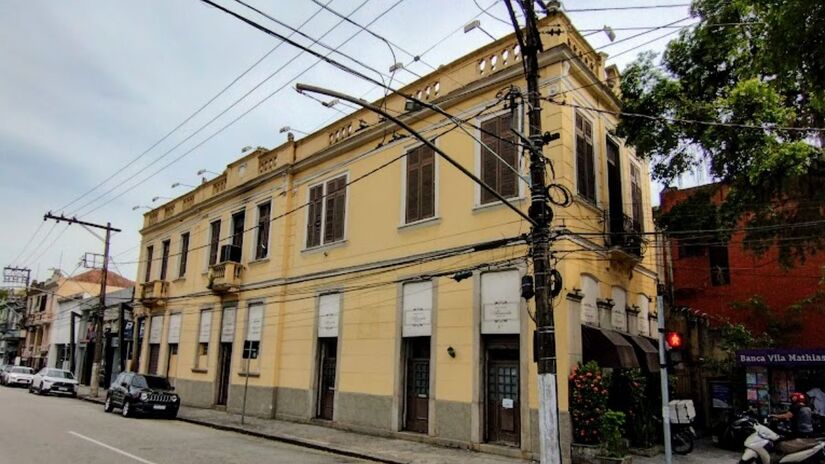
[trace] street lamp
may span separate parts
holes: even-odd
[[[391,73],[395,73],[395,72],[400,70],[404,70],[411,74],[412,74],[417,77],[421,78],[422,76],[406,68],[404,64],[402,62],[398,62],[396,63],[395,63],[389,67],[389,72]]]
[[[279,133],[296,132],[304,135],[308,135],[306,132],[292,128],[289,126],[284,126],[279,129]]]
[[[136,211],[136,210],[144,208],[149,210],[153,209],[151,207],[143,205],[137,205],[132,207],[132,211]]]
[[[181,186],[191,188],[195,188],[195,187],[191,185],[178,182],[176,182],[171,185],[172,190],[173,189]]]
[[[475,19],[465,25],[463,29],[465,34],[475,29],[479,29],[483,32],[493,40],[495,41],[497,39],[481,27],[480,19]]]
[[[206,169],[202,169],[198,171],[197,171],[196,175],[199,176],[204,175],[202,174],[208,173],[213,174],[219,176],[220,174]]]
[[[160,199],[171,200],[171,198],[170,197],[156,196],[154,197],[153,197],[151,201],[154,203],[155,202]]]

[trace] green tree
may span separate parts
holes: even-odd
[[[643,54],[624,71],[621,86],[624,112],[651,115],[655,118],[623,116],[617,131],[639,154],[651,161],[653,176],[666,184],[706,163],[712,176],[730,186],[729,193],[714,213],[722,228],[734,228],[741,220],[746,223],[745,245],[759,252],[779,244],[781,262],[786,266],[825,246],[825,212],[821,206],[825,196],[825,159],[822,148],[825,132],[811,129],[825,127],[825,17],[825,2],[802,0],[695,0],[691,10],[698,22],[669,44],[659,64],[653,54]],[[688,219],[670,221],[674,230]],[[716,122],[725,124],[701,124],[694,121]]]

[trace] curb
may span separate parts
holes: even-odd
[[[232,432],[269,440],[317,450],[333,454],[387,464],[409,464],[409,461],[402,460],[385,457],[380,457],[352,450],[331,445],[327,443],[321,442],[290,436],[269,434],[246,429],[236,426],[218,424],[206,421],[178,416],[177,420],[183,422],[201,426],[209,427],[218,430]],[[104,404],[105,401],[99,398],[88,396],[78,396],[77,399],[97,404]]]
[[[386,457],[381,457],[331,445],[327,443],[321,442],[290,436],[269,434],[246,429],[236,426],[217,424],[201,420],[182,417],[178,416],[177,420],[188,423],[208,427],[219,430],[233,432],[265,439],[275,441],[326,452],[333,454],[388,464],[409,464],[409,461],[400,460]]]

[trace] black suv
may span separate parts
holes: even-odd
[[[164,416],[170,418],[176,418],[180,404],[180,397],[172,391],[175,389],[171,386],[166,378],[162,377],[126,372],[119,374],[108,390],[104,406],[105,412],[110,412],[117,408],[121,408],[121,414],[125,417],[140,413]]]

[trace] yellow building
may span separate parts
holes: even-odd
[[[360,110],[312,134],[271,149],[258,148],[230,164],[220,176],[146,214],[142,242],[138,315],[143,335],[139,370],[171,377],[186,404],[239,411],[246,391],[247,414],[300,421],[314,421],[370,433],[391,434],[528,457],[538,448],[536,370],[532,359],[533,303],[520,297],[521,276],[531,272],[522,235],[530,231],[527,223],[430,150],[370,112]],[[648,325],[655,288],[655,259],[637,239],[652,228],[648,166],[609,134],[618,121],[606,111],[617,111],[618,72],[574,30],[566,16],[558,12],[541,20],[542,29],[561,28],[561,35],[545,34],[540,73],[541,94],[566,104],[544,103],[542,127],[562,136],[544,149],[555,170],[548,178],[572,191],[570,207],[555,207],[554,229],[566,232],[552,245],[564,280],[564,291],[555,301],[561,434],[565,447],[571,443],[567,375],[579,360],[612,355],[622,363],[638,363],[630,341],[652,333]],[[462,57],[401,90],[434,103],[470,124],[460,128],[429,109],[405,109],[405,98],[391,94],[385,105],[524,211],[528,208],[527,163],[509,127],[524,131],[525,107],[498,97],[511,86],[526,89],[519,49],[512,34]]]

